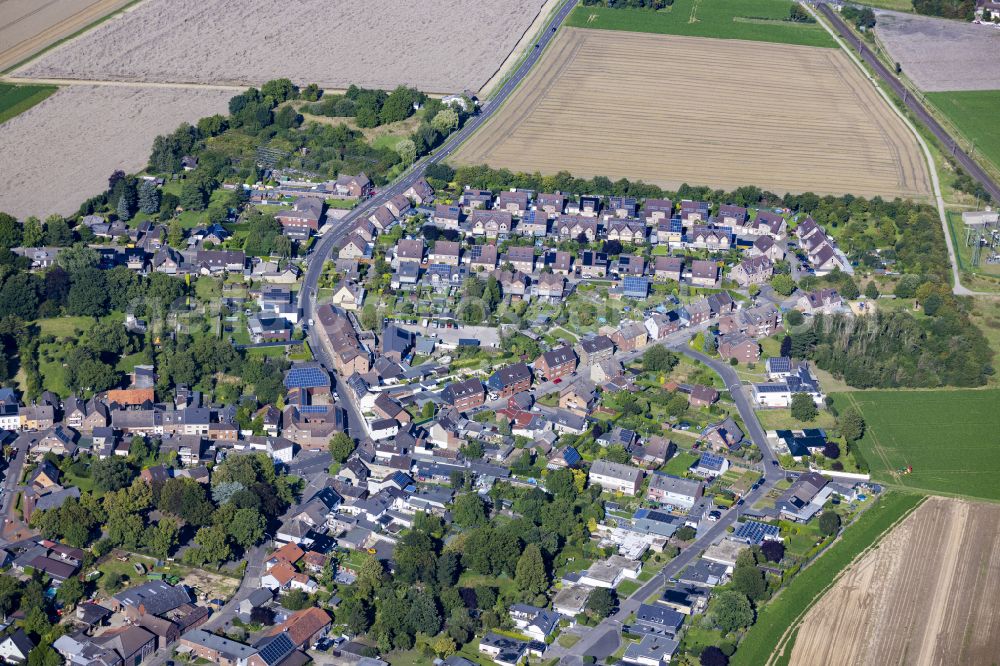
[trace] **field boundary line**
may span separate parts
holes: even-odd
[[[922,495],[918,501],[884,530],[866,547],[861,551],[825,586],[817,592],[802,611],[784,631],[767,662],[764,666],[774,666],[783,652],[791,637],[797,632],[804,617],[815,604],[820,599],[839,581],[854,564],[879,545],[884,538],[904,520],[927,501],[928,495]],[[800,572],[812,566],[835,544],[842,539],[847,529],[857,523],[860,517],[877,506],[877,503],[859,515],[849,526],[843,529],[840,535],[809,563],[808,567],[800,568]],[[921,494],[910,491],[906,494]],[[777,594],[772,600],[777,599]]]
[[[933,192],[937,209],[950,259],[951,269],[954,284],[953,291],[956,295],[997,296],[988,292],[977,292],[962,286],[957,263],[956,252],[950,236],[946,212],[938,174],[930,148],[911,120],[896,106],[877,80],[865,67],[859,59],[827,22],[811,5],[803,5],[810,14],[831,36],[840,47],[871,82],[878,93],[911,131],[924,153],[931,177]]]
[[[537,42],[551,24],[554,17],[564,4],[564,0],[557,0],[546,15],[539,29],[530,34],[531,38],[525,43],[521,53],[516,56],[516,60],[510,64],[506,73],[490,87],[489,91],[486,95],[482,94],[490,84],[496,75],[506,67],[508,59],[515,56],[514,54],[528,36],[532,26],[538,19],[544,9],[544,5],[540,8],[539,12],[525,31],[521,38],[498,68],[478,91],[480,97],[485,100],[492,100],[495,96],[512,77],[530,54],[533,49],[532,44]]]

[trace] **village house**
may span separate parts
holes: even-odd
[[[415,183],[405,190],[403,194],[418,205],[423,205],[428,203],[433,200],[434,190],[424,178],[420,178]]]
[[[759,236],[754,241],[747,253],[752,257],[761,256],[766,257],[773,262],[777,262],[783,260],[785,256],[785,251],[769,236]]]
[[[634,351],[646,345],[649,339],[647,330],[643,324],[638,322],[628,322],[623,324],[611,334],[610,339],[615,346],[620,350],[624,352],[629,352]]]
[[[493,200],[492,192],[485,190],[480,190],[466,187],[461,195],[460,200],[463,209],[466,214],[471,214],[473,210],[479,210],[491,208]]]
[[[512,217],[509,212],[483,209],[474,209],[467,223],[467,233],[474,236],[482,236],[489,238],[505,237],[510,234],[513,226]]]
[[[577,268],[581,277],[585,279],[592,278],[603,278],[607,276],[608,268],[608,255],[602,252],[596,252],[589,250],[585,250],[581,254],[577,263]]]
[[[765,303],[754,307],[742,309],[730,314],[723,315],[719,321],[719,330],[721,334],[742,333],[754,338],[765,337],[777,331],[780,326],[781,320],[780,311],[771,303]]]
[[[718,351],[721,357],[726,360],[734,358],[743,363],[754,363],[760,360],[760,347],[757,341],[742,333],[734,333],[719,336],[718,345]]]
[[[650,340],[659,340],[670,334],[680,330],[682,321],[681,323],[680,315],[675,311],[669,311],[665,313],[654,313],[643,322]]]
[[[461,221],[461,209],[458,205],[440,204],[436,204],[432,220],[433,224],[441,229],[458,231]]]
[[[536,196],[536,206],[538,210],[544,212],[549,219],[554,219],[563,213],[566,202],[566,197],[560,193],[541,193]]]
[[[335,192],[338,196],[354,198],[365,198],[371,195],[374,188],[372,182],[363,172],[357,175],[343,174],[339,174],[334,185]]]
[[[350,281],[343,281],[334,288],[334,292],[331,298],[331,304],[335,307],[351,311],[357,311],[361,308],[365,295],[365,291],[362,286]]]
[[[690,247],[701,249],[707,249],[714,252],[728,250],[732,245],[732,232],[730,228],[726,227],[720,227],[696,225],[688,235],[688,243]]]
[[[437,240],[429,255],[428,259],[430,264],[440,264],[454,266],[458,266],[460,262],[460,244],[457,242],[441,240]]]
[[[490,376],[487,382],[487,387],[491,393],[495,394],[501,398],[507,398],[516,393],[527,390],[531,387],[532,375],[531,369],[524,363],[515,363],[499,369]]]
[[[715,403],[719,398],[719,392],[714,388],[698,384],[690,386],[689,395],[689,405],[694,408],[707,407]]]
[[[718,277],[719,271],[718,262],[707,260],[694,260],[691,265],[690,274],[690,281],[693,286],[708,287],[715,287]]]
[[[740,286],[745,288],[751,285],[760,285],[769,281],[773,275],[773,263],[766,255],[757,255],[759,256],[748,257],[733,267],[730,273],[730,277],[737,282]]]
[[[575,371],[577,362],[577,357],[572,348],[568,346],[564,346],[542,353],[534,362],[535,373],[539,378],[550,381],[564,377]]]
[[[497,208],[510,213],[515,216],[520,217],[524,215],[528,208],[530,198],[528,192],[521,190],[500,191],[497,203]]]
[[[314,232],[319,230],[323,216],[324,201],[314,197],[297,197],[294,202],[291,209],[276,212],[274,217],[283,226],[283,232],[291,236],[299,238],[307,238]]]
[[[588,476],[590,483],[599,485],[608,491],[617,492],[634,496],[638,491],[642,481],[643,473],[641,469],[613,462],[603,459],[594,461],[589,471]]]
[[[483,245],[474,245],[468,253],[470,268],[475,272],[485,271],[490,272],[496,269],[498,258],[497,248],[495,244],[485,244]]]
[[[678,477],[661,472],[654,472],[651,477],[646,496],[648,500],[685,509],[691,509],[701,497],[703,492],[703,486],[700,482]]]
[[[805,293],[796,302],[795,309],[807,314],[831,314],[840,309],[843,305],[843,300],[838,291],[834,288],[828,287]]]
[[[599,335],[581,339],[574,348],[582,366],[593,366],[603,361],[612,359],[614,354],[615,347],[613,341],[605,335]]]
[[[553,301],[557,301],[562,299],[565,293],[566,279],[561,275],[553,273],[543,273],[537,279],[535,284],[534,293],[536,297]]]
[[[661,199],[651,198],[645,200],[643,206],[643,213],[647,224],[654,225],[657,221],[665,219],[669,220],[673,215],[673,202],[668,199]]]
[[[748,212],[747,208],[740,206],[728,204],[721,204],[716,217],[718,223],[732,228],[739,233],[745,233],[744,226],[748,218]]]
[[[411,209],[411,204],[409,199],[404,195],[396,195],[386,202],[385,207],[388,210],[397,218],[401,218],[405,214]]]
[[[402,239],[396,244],[395,254],[397,263],[412,262],[419,264],[423,262],[424,250],[424,241],[421,239]]]
[[[530,247],[515,246],[509,248],[506,254],[501,257],[501,266],[509,262],[514,268],[514,270],[529,274],[534,272],[535,261],[534,248]]]
[[[671,280],[677,282],[681,280],[683,271],[684,261],[682,257],[662,256],[655,256],[653,262],[653,273],[656,280],[661,281]]]
[[[483,405],[485,401],[485,390],[481,381],[475,377],[466,380],[450,383],[442,392],[442,399],[460,412],[466,411]]]

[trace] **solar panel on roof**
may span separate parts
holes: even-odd
[[[808,437],[825,437],[825,433],[822,429],[816,428],[808,428],[803,430],[803,434]]]
[[[306,388],[322,386],[327,386],[329,383],[329,379],[325,372],[320,368],[316,367],[310,367],[306,368],[293,368],[288,371],[285,378],[285,388]]]
[[[268,664],[275,664],[282,657],[292,651],[295,647],[290,638],[284,633],[280,633],[258,652],[262,659]]]
[[[298,408],[301,413],[326,413],[330,407],[326,405],[303,405]]]

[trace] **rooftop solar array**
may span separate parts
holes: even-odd
[[[294,367],[287,372],[284,383],[286,388],[308,388],[324,386],[329,386],[330,382],[328,375],[322,368],[314,366],[308,367]]]
[[[778,527],[756,521],[748,521],[739,525],[733,534],[734,538],[747,541],[758,544],[762,542],[765,538],[777,538],[780,532]]]

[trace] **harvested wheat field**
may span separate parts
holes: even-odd
[[[790,664],[814,666],[903,664],[921,666],[962,664],[972,666],[997,664],[1000,646],[1000,505],[975,503],[955,499],[931,498],[900,524],[876,548],[852,566],[804,617],[792,651]]]
[[[327,88],[344,88],[351,84],[390,89],[400,84],[413,85],[427,92],[454,92],[478,88],[496,72],[540,11],[545,0],[338,0],[298,0],[292,3],[278,3],[267,0],[148,0],[128,12],[105,23],[76,40],[59,47],[18,72],[22,77],[174,83],[258,84],[277,77],[288,77],[298,84],[315,83]]]
[[[684,182],[727,189],[753,184],[778,193],[811,191],[834,194],[925,196],[930,190],[927,166],[915,138],[840,50],[777,44],[565,28],[503,109],[461,147],[453,161],[460,164],[484,164],[529,172],[554,173],[565,169],[580,177],[629,177],[673,189]]]
[[[0,125],[0,145],[4,146],[0,169],[0,210],[21,218],[29,215],[68,214],[76,211],[84,200],[107,188],[107,177],[117,168],[132,173],[145,167],[154,136],[174,130],[183,121],[193,122],[202,117],[226,111],[232,91],[78,85],[66,87],[27,111]]]
[[[0,71],[8,69],[61,39],[69,36],[128,4],[132,0],[1,0],[0,5]]]

